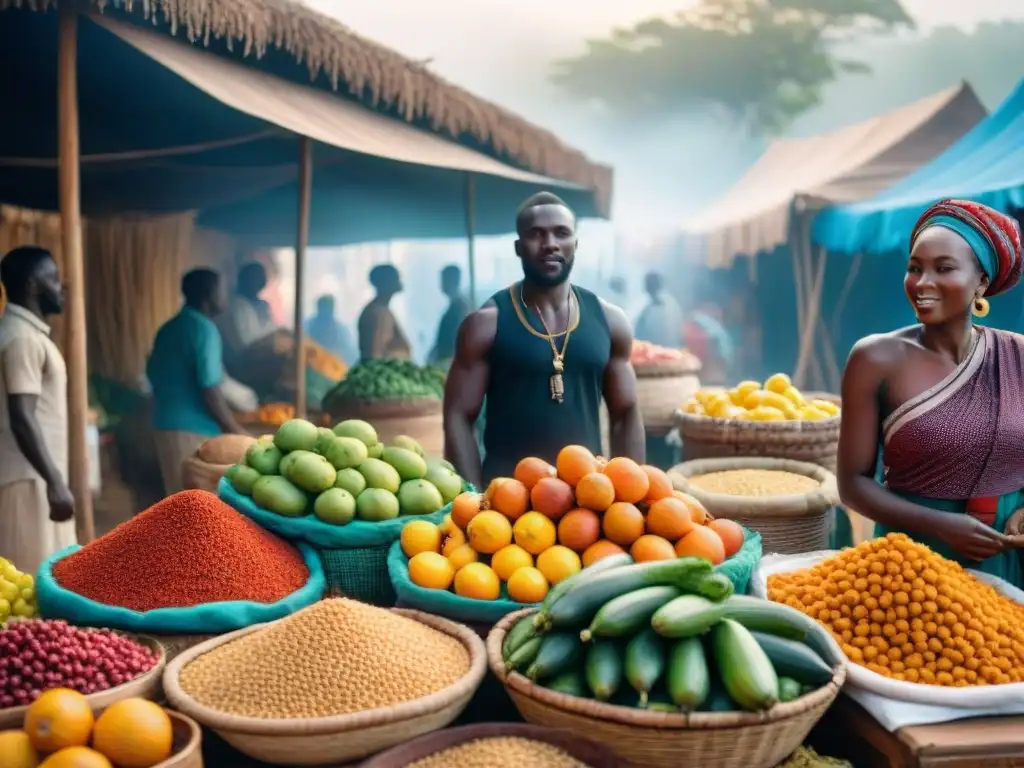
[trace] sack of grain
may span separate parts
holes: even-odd
[[[211,438],[202,444],[196,454],[197,458],[207,464],[222,465],[232,465],[243,461],[246,452],[256,439],[248,435],[237,435],[229,434]]]

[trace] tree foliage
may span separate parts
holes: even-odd
[[[638,119],[664,116],[696,108],[720,109],[758,133],[778,133],[798,116],[820,103],[822,88],[843,73],[869,73],[871,65],[857,58],[841,58],[834,53],[835,42],[914,24],[898,0],[703,0],[695,10],[681,13],[672,19],[648,19],[628,29],[615,29],[607,39],[589,40],[584,54],[556,62],[551,77],[554,83],[578,99],[601,102],[616,113]]]

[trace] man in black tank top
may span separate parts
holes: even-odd
[[[569,283],[577,245],[575,215],[558,196],[541,192],[524,202],[517,213],[515,247],[523,268],[523,280],[494,295],[481,309],[467,316],[460,327],[455,354],[448,378],[444,404],[445,455],[465,478],[480,488],[495,477],[511,476],[518,460],[533,455],[554,463],[560,448],[572,444],[584,445],[596,454],[601,454],[600,407],[603,398],[609,411],[611,454],[645,462],[645,437],[636,394],[636,380],[630,361],[633,340],[631,326],[622,310]],[[479,452],[474,427],[486,399],[483,462]]]

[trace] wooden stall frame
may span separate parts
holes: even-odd
[[[304,290],[305,272],[311,210],[312,176],[312,142],[309,137],[301,136],[299,143],[299,166],[298,211],[295,253],[294,324],[294,355],[296,386],[295,403],[296,418],[306,418],[308,409],[307,404],[306,379],[304,305]]]

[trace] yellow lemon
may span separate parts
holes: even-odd
[[[512,525],[508,518],[496,511],[489,510],[477,514],[470,522],[467,528],[469,542],[476,551],[483,554],[493,554],[503,547],[511,543],[513,534]]]
[[[793,386],[791,386],[781,393],[783,397],[787,399],[793,406],[801,407],[806,404],[806,400],[800,390]]]
[[[441,550],[441,554],[447,557],[460,547],[467,544],[467,538],[465,533],[457,527],[453,526],[446,535]]]
[[[705,402],[704,407],[707,415],[714,417],[722,417],[722,413],[733,404],[727,393],[718,393],[708,398]]]
[[[703,414],[703,407],[700,402],[696,397],[692,397],[683,405],[682,412],[689,414]]]
[[[411,581],[418,586],[430,589],[448,590],[455,575],[455,569],[447,558],[437,552],[422,552],[409,559],[409,573]]]
[[[472,563],[465,566],[455,574],[455,593],[463,597],[482,600],[494,600],[499,598],[501,583],[496,573],[489,567],[482,563]]]
[[[422,552],[440,552],[442,541],[442,534],[437,525],[425,520],[417,520],[407,523],[402,530],[400,539],[402,549],[407,557],[412,557]]]
[[[746,409],[740,406],[734,405],[730,405],[719,414],[719,418],[728,419],[744,419],[748,413]]]
[[[456,572],[466,565],[479,561],[478,553],[469,544],[465,543],[456,548],[447,555],[447,558]]]
[[[451,514],[447,514],[443,519],[441,523],[438,527],[442,534],[446,536],[451,534],[455,530],[459,528],[454,522]]]
[[[733,388],[732,392],[735,392],[741,399],[735,404],[742,404],[742,401],[748,394],[762,388],[759,382],[751,380],[743,380]]]
[[[814,421],[824,420],[830,418],[830,415],[821,410],[817,407],[812,405],[808,405],[799,410],[803,420]]]
[[[537,555],[555,544],[557,537],[557,528],[551,519],[539,512],[532,511],[527,513],[517,520],[512,529],[515,543],[531,554]]]
[[[544,551],[537,557],[536,566],[551,584],[556,584],[578,572],[583,568],[578,554],[567,547],[560,545],[556,545]]]
[[[502,581],[507,581],[518,569],[533,566],[533,558],[529,552],[517,544],[512,544],[502,548],[492,556],[490,565]]]
[[[764,400],[769,394],[768,390],[759,389],[751,392],[744,399],[743,405],[747,410],[752,410],[764,404]]]
[[[830,416],[839,416],[841,409],[837,404],[833,402],[821,399],[813,399],[809,404],[822,411]]]
[[[762,405],[751,409],[750,410],[748,418],[753,421],[782,421],[786,420],[786,414],[781,410],[771,406]]]
[[[0,768],[36,768],[39,764],[39,755],[32,745],[28,735],[23,730],[8,730],[0,732]]]
[[[780,394],[786,391],[792,384],[789,376],[783,373],[776,373],[765,381],[763,389]]]
[[[512,600],[522,603],[535,603],[543,601],[549,591],[549,583],[541,571],[533,567],[526,567],[517,569],[508,581],[507,587],[509,596]]]

